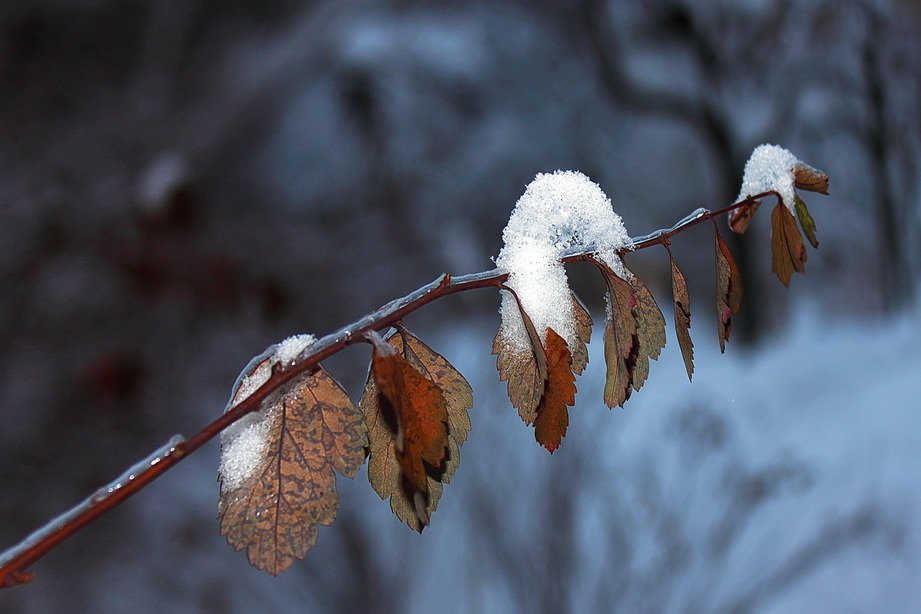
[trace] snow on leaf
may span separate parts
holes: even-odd
[[[529,343],[524,349],[516,343],[511,343],[507,340],[505,326],[500,326],[492,344],[492,353],[497,356],[497,364],[500,380],[508,382],[508,394],[513,406],[518,410],[519,415],[526,424],[532,424],[537,416],[537,408],[544,391],[544,387],[547,377],[547,357],[540,339],[530,318],[517,301],[515,291],[505,290],[506,294],[514,301],[519,309],[519,317],[524,326]]]
[[[688,291],[685,278],[670,254],[672,277],[675,325],[676,333],[689,380],[692,378],[694,368],[693,363],[693,343],[689,334],[690,322],[690,304]]]
[[[781,200],[792,212],[793,208],[794,186],[795,180],[793,168],[802,163],[790,152],[779,146],[767,144],[762,144],[755,148],[745,166],[742,184],[737,201],[762,193],[770,191],[776,192]]]
[[[275,410],[264,405],[258,410],[248,414],[226,428],[221,434],[222,450],[219,471],[224,490],[236,489],[252,475],[261,464],[268,444],[268,437]],[[315,341],[314,335],[304,334],[293,336],[270,346],[263,352],[251,360],[238,377],[225,411],[229,410],[251,396],[255,391],[268,382],[276,368],[284,369],[293,365],[301,353]]]
[[[534,423],[536,440],[552,454],[560,445],[569,425],[568,407],[574,405],[576,392],[575,377],[572,368],[572,357],[565,340],[552,329],[546,330],[547,379],[543,394],[537,409],[537,415]]]
[[[560,260],[566,250],[579,247],[596,251],[599,259],[617,267],[617,251],[630,246],[630,239],[620,217],[613,211],[610,201],[598,185],[581,173],[570,171],[558,171],[551,174],[538,174],[518,201],[503,232],[504,245],[496,261],[497,265],[510,273],[506,284],[517,293],[517,300],[505,293],[502,302],[502,337],[505,343],[523,352],[532,344],[520,314],[523,310],[529,315],[536,330],[541,331],[551,328],[563,337],[570,349],[577,346],[576,318],[565,272]]]
[[[228,480],[222,464],[221,493],[219,504],[220,532],[236,550],[246,549],[251,564],[274,575],[284,570],[296,559],[303,558],[316,541],[319,525],[330,525],[336,516],[338,505],[334,470],[348,477],[354,477],[363,462],[367,435],[362,417],[340,385],[321,367],[313,373],[306,373],[292,380],[270,398],[262,410],[264,449],[257,468],[242,481]]]
[[[387,340],[409,363],[441,389],[446,402],[448,434],[448,449],[443,472],[427,471],[429,495],[422,514],[417,513],[414,489],[404,486],[394,445],[396,434],[396,418],[389,403],[382,397],[371,373],[367,382],[359,405],[367,420],[370,440],[368,473],[372,486],[382,499],[390,498],[391,508],[395,515],[414,530],[421,531],[436,508],[442,494],[443,484],[451,480],[460,462],[460,447],[464,442],[471,427],[468,410],[473,404],[472,390],[466,380],[451,364],[403,327],[399,327]]]
[[[772,229],[771,233],[772,255],[772,269],[778,277],[785,285],[789,286],[790,279],[794,271],[804,273],[807,256],[804,244],[795,219],[787,208],[778,203],[772,213]]]
[[[741,274],[727,245],[717,230],[715,229],[717,286],[716,293],[717,328],[721,352],[725,352],[725,344],[729,340],[733,316],[740,312],[743,290]]]
[[[507,343],[501,325],[493,342],[493,353],[497,355],[497,363],[500,379],[508,382],[509,397],[524,422],[535,426],[535,439],[552,453],[559,446],[568,426],[568,406],[573,406],[576,393],[573,355],[564,338],[551,328],[547,328],[542,342],[527,313],[522,308],[520,316],[527,328],[530,347],[523,351],[515,345]],[[571,295],[574,308],[578,316],[578,334],[576,342],[580,371],[587,364],[587,349],[584,345],[590,335],[591,318],[575,297]]]
[[[799,195],[795,195],[795,205],[796,215],[802,229],[813,248],[817,248],[819,244],[816,234],[817,229],[815,222],[808,209],[805,203]]]

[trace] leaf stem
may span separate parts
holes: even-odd
[[[104,486],[72,508],[44,525],[10,548],[0,554],[0,588],[26,583],[33,577],[26,569],[66,539],[137,492],[216,436],[225,428],[247,414],[260,408],[264,400],[282,385],[301,374],[315,370],[321,361],[358,342],[366,341],[365,334],[374,331],[381,331],[397,323],[407,315],[444,296],[479,288],[500,287],[508,280],[508,271],[496,269],[454,277],[447,273],[402,297],[395,299],[359,319],[316,341],[295,365],[283,368],[276,365],[267,381],[245,399],[228,410],[186,441],[178,435],[146,457],[130,467],[114,481]],[[661,244],[668,249],[670,238],[705,220],[712,220],[775,192],[771,191],[755,195],[713,212],[700,207],[668,229],[663,229],[632,239],[630,247],[619,250],[620,255]],[[563,255],[561,262],[594,261],[595,250],[590,246],[571,250]]]

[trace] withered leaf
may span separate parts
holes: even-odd
[[[374,347],[371,372],[376,387],[392,408],[397,423],[393,445],[401,471],[415,489],[427,496],[428,490],[426,464],[437,471],[443,471],[448,445],[448,426],[447,403],[441,389],[417,370],[391,346],[375,335],[370,337]]]
[[[638,304],[636,291],[631,283],[622,279],[605,266],[601,267],[608,287],[607,301],[608,309],[604,340],[604,349],[607,372],[604,394],[604,401],[610,407],[621,405],[629,398],[633,384],[634,374],[640,349],[640,342],[637,332],[637,321],[634,315],[634,310]]]
[[[523,349],[517,344],[511,344],[505,339],[501,326],[493,342],[493,354],[497,354],[497,363],[500,379],[508,382],[509,397],[524,422],[535,425],[535,439],[552,453],[559,446],[568,426],[568,406],[573,405],[576,390],[574,370],[582,371],[587,364],[588,354],[586,346],[591,334],[591,317],[576,297],[572,295],[576,336],[574,353],[565,340],[553,329],[547,327],[544,342],[540,339],[530,318],[518,302],[518,307],[530,341],[530,348]]]
[[[738,234],[744,234],[753,220],[755,213],[760,206],[762,201],[760,199],[752,202],[751,204],[743,205],[731,212],[729,216],[729,225],[731,230]]]
[[[587,345],[590,341],[593,322],[589,313],[582,303],[575,294],[572,294],[572,299],[573,309],[575,316],[575,326],[577,339],[574,348],[571,348],[572,360],[572,370],[576,375],[581,375],[587,365],[589,358]]]
[[[575,404],[576,385],[572,367],[572,357],[565,340],[551,328],[546,330],[547,379],[534,423],[536,440],[551,453],[559,447],[568,427],[569,420],[567,407]]]
[[[382,499],[390,498],[391,508],[395,515],[414,530],[421,531],[436,508],[442,494],[442,482],[450,482],[460,462],[460,447],[465,441],[471,426],[468,410],[473,404],[472,390],[466,380],[451,364],[403,327],[399,327],[387,340],[409,363],[441,389],[445,399],[448,419],[448,449],[443,471],[427,471],[428,501],[416,501],[418,492],[404,484],[394,445],[396,434],[396,419],[388,402],[381,397],[372,375],[370,374],[359,405],[367,420],[370,440],[368,473],[372,486]]]
[[[799,163],[792,168],[794,179],[794,184],[796,188],[820,193],[828,196],[829,178],[827,174],[804,163]]]
[[[799,195],[795,193],[794,200],[796,215],[802,229],[813,248],[817,248],[819,244],[816,234],[817,229],[815,222],[808,209],[805,203]]]
[[[246,549],[251,564],[274,575],[283,571],[296,559],[301,559],[316,542],[319,525],[330,525],[339,510],[334,471],[353,478],[363,462],[367,435],[363,417],[337,382],[321,368],[311,374],[304,374],[293,380],[274,396],[261,411],[269,412],[270,425],[265,456],[251,478],[227,493],[222,489],[219,505],[220,532],[236,550]]]
[[[493,341],[491,353],[497,356],[497,364],[500,380],[508,382],[508,393],[511,403],[518,411],[519,415],[526,424],[533,424],[537,414],[537,408],[544,391],[544,387],[547,377],[547,358],[541,341],[530,318],[519,303],[519,310],[530,340],[530,348],[523,349],[505,339],[501,326]]]
[[[666,342],[665,320],[652,294],[644,284],[635,277],[631,282],[637,299],[634,315],[636,322],[636,332],[639,343],[635,368],[632,379],[632,386],[635,391],[639,390],[645,382],[649,374],[649,359],[657,360]]]
[[[670,258],[671,264],[675,321],[674,322],[677,337],[688,376],[690,381],[694,370],[693,361],[693,343],[689,334],[690,320],[690,304],[688,291],[685,278],[675,262],[674,259]]]
[[[771,234],[772,252],[772,267],[774,272],[785,285],[789,286],[790,279],[794,271],[804,273],[807,256],[804,244],[795,220],[792,214],[782,203],[778,203],[772,213],[772,230]]]
[[[717,230],[715,234],[716,248],[716,261],[717,283],[716,299],[717,321],[717,330],[721,352],[725,352],[725,344],[729,339],[731,331],[732,317],[740,312],[743,292],[743,288],[741,274],[727,245]]]

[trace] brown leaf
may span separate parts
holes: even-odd
[[[649,359],[656,360],[666,343],[665,320],[652,294],[644,284],[634,277],[631,283],[637,298],[637,304],[633,311],[636,322],[636,332],[639,343],[635,368],[632,379],[632,386],[635,391],[639,390],[645,382],[649,374]]]
[[[471,428],[471,423],[468,411],[473,405],[473,391],[466,379],[449,362],[402,326],[398,326],[396,331],[389,340],[411,365],[441,389],[446,402],[449,436],[458,446],[463,445]],[[460,462],[459,452],[451,455],[446,459],[445,473],[441,476],[443,482],[449,482]]]
[[[301,559],[316,542],[318,525],[331,525],[339,508],[333,469],[348,477],[354,477],[363,462],[367,433],[362,416],[341,386],[321,367],[314,373],[301,375],[288,384],[260,411],[268,413],[269,424],[267,449],[264,458],[252,476],[236,489],[226,492],[222,489],[219,506],[220,532],[237,551],[246,548],[250,563],[275,575],[286,569],[295,559]]]
[[[604,401],[610,407],[621,405],[629,398],[633,384],[635,368],[640,349],[640,342],[637,332],[637,322],[634,311],[638,304],[637,295],[633,285],[619,277],[605,266],[601,267],[608,287],[608,315],[605,329],[604,348],[607,374],[604,392]]]
[[[715,233],[716,251],[717,291],[716,299],[717,321],[717,328],[721,352],[725,352],[725,344],[729,339],[731,331],[732,317],[740,312],[743,290],[741,274],[727,245],[717,230]]]
[[[390,498],[391,509],[397,517],[413,529],[420,531],[428,524],[431,513],[435,511],[443,490],[442,482],[450,482],[460,462],[460,447],[464,442],[471,427],[468,410],[473,404],[472,389],[460,373],[445,359],[403,327],[398,328],[387,340],[406,361],[441,389],[446,405],[449,440],[443,471],[427,470],[428,494],[427,499],[410,483],[404,483],[394,444],[397,432],[396,418],[388,401],[382,398],[371,373],[368,379],[359,406],[365,415],[368,424],[370,440],[368,476],[372,486],[382,499]]]
[[[671,263],[676,335],[678,339],[689,380],[692,378],[694,368],[693,363],[693,343],[689,334],[690,320],[690,305],[689,296],[685,279],[674,259],[670,258]]]
[[[772,252],[772,267],[774,272],[785,285],[789,286],[790,279],[794,271],[804,273],[807,256],[804,243],[796,222],[792,214],[782,203],[778,203],[772,213],[772,230],[771,234]]]
[[[581,373],[588,361],[587,343],[590,337],[592,323],[589,314],[573,293],[572,298],[575,320],[576,343],[575,352],[571,352],[565,340],[551,328],[546,328],[546,341],[541,340],[530,318],[518,302],[519,311],[530,341],[529,349],[522,349],[505,340],[501,326],[493,342],[493,354],[497,354],[497,363],[500,379],[508,382],[508,390],[510,399],[524,421],[535,426],[535,439],[552,453],[559,446],[568,426],[568,406],[573,405],[576,391],[574,369]]]
[[[424,494],[428,494],[428,482],[425,464],[438,471],[443,471],[448,443],[448,426],[447,403],[441,389],[412,366],[393,346],[375,336],[371,337],[374,348],[371,371],[375,385],[394,411],[396,426],[394,448],[402,473],[417,490]]]
[[[752,221],[755,213],[760,206],[762,201],[760,199],[754,201],[750,204],[742,206],[732,211],[729,216],[729,226],[732,231],[739,234],[744,234]]]
[[[794,184],[796,188],[820,193],[828,196],[829,178],[827,174],[804,163],[799,163],[793,167],[792,171],[794,175]]]
[[[503,336],[501,326],[494,339],[491,352],[497,356],[497,364],[500,380],[508,382],[508,394],[513,406],[518,410],[519,415],[526,424],[532,424],[537,416],[537,407],[544,393],[544,387],[547,377],[547,358],[541,341],[530,318],[521,307],[519,302],[519,310],[530,340],[530,348],[522,349],[508,342]]]
[[[589,358],[587,345],[590,341],[593,323],[590,315],[587,310],[575,294],[572,294],[572,299],[573,309],[575,316],[575,325],[577,340],[575,346],[571,351],[572,355],[572,370],[576,375],[581,375],[587,365]]]
[[[547,380],[534,423],[536,440],[551,453],[557,449],[566,433],[569,421],[567,408],[574,405],[576,392],[575,379],[572,368],[572,357],[565,340],[551,328],[546,329]]]

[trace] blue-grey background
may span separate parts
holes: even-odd
[[[725,357],[715,350],[712,231],[702,226],[677,238],[673,250],[690,282],[698,371],[689,385],[673,337],[645,387],[621,411],[604,407],[601,344],[596,341],[563,447],[550,458],[508,403],[488,352],[499,300],[484,290],[436,302],[406,322],[466,374],[475,390],[474,427],[457,476],[422,537],[402,527],[367,485],[366,476],[340,481],[341,514],[307,558],[276,579],[253,569],[216,532],[218,445],[214,442],[35,565],[33,584],[0,592],[2,612],[582,612],[915,611],[921,599],[921,326],[916,302],[921,222],[921,62],[917,2],[769,0],[272,2],[192,0],[5,0],[0,8],[0,545],[10,545],[179,431],[189,436],[221,412],[237,372],[267,345],[295,332],[324,334],[439,275],[487,269],[514,201],[536,172],[578,168],[600,183],[635,236],[669,225],[697,206],[717,208],[735,199],[747,153],[761,142],[779,143],[832,176],[832,196],[807,195],[823,243],[787,291],[770,273],[767,210],[733,248],[746,274],[746,304]],[[668,308],[669,281],[664,253],[641,253],[627,262]],[[366,372],[367,350],[357,346],[326,364],[357,399]],[[602,289],[595,272],[573,265],[571,282],[602,323]]]

